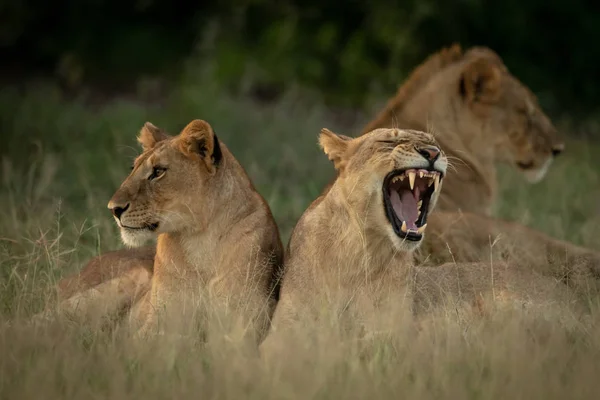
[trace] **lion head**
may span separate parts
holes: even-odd
[[[440,193],[447,166],[447,158],[432,135],[421,131],[381,128],[353,139],[342,135],[337,135],[325,128],[321,132],[319,142],[338,172],[338,177],[332,190],[340,190],[343,195],[343,202],[364,226],[364,230],[372,234],[380,233],[382,237],[388,237],[398,250],[409,251],[417,248],[424,236],[428,216],[435,206]]]
[[[515,77],[511,74],[498,56],[489,49],[473,48],[465,55],[466,61],[457,83],[457,93],[464,108],[463,112],[482,129],[484,137],[489,138],[496,148],[497,160],[510,162],[522,173],[529,182],[536,183],[544,177],[554,157],[563,151],[564,145],[551,121],[542,110],[535,95]]]
[[[564,145],[551,121],[542,110],[534,94],[509,71],[499,56],[489,48],[475,47],[463,53],[459,45],[453,45],[432,55],[414,70],[385,108],[363,129],[363,133],[384,127],[410,127],[440,133],[438,139],[447,152],[458,158],[468,157],[484,163],[491,161],[507,162],[515,166],[532,183],[542,179],[555,156],[563,151]]]
[[[212,211],[218,206],[219,181],[217,172],[222,162],[221,145],[210,125],[203,120],[194,120],[187,125],[179,135],[173,137],[147,121],[141,129],[138,139],[144,152],[135,159],[131,172],[111,198],[108,205],[120,229],[123,242],[130,246],[138,246],[161,233],[170,233],[206,225]]]

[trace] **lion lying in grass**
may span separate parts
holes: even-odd
[[[414,71],[379,115],[363,129],[363,134],[378,128],[408,128],[432,132],[448,156],[452,167],[446,179],[444,192],[439,199],[438,211],[430,220],[428,237],[419,253],[419,260],[434,265],[452,261],[473,262],[490,259],[490,251],[494,259],[509,259],[565,281],[586,283],[591,278],[600,278],[600,254],[550,237],[542,233],[517,224],[492,218],[491,213],[497,199],[497,162],[507,162],[515,166],[531,182],[537,182],[544,177],[555,156],[563,152],[564,144],[557,136],[556,130],[529,89],[510,73],[498,55],[488,48],[476,47],[463,53],[458,44],[432,55]]]
[[[100,274],[106,270],[93,260],[81,275],[85,280],[83,284],[73,279],[61,288],[71,295],[61,304],[65,312],[83,313],[111,302],[109,314],[131,309],[132,303],[137,302],[133,314],[143,322],[142,333],[150,333],[158,329],[158,322],[171,307],[179,308],[174,298],[181,295],[195,295],[199,293],[228,306],[232,311],[240,313],[249,325],[255,328],[257,340],[261,339],[268,327],[275,304],[274,281],[284,254],[277,227],[266,202],[254,188],[244,170],[223,143],[219,141],[210,125],[204,121],[194,120],[187,125],[178,136],[172,137],[148,122],[142,128],[139,139],[144,151],[135,161],[132,171],[108,204],[120,229],[123,242],[129,246],[137,246],[157,236],[156,256],[144,251],[129,251],[131,258],[109,255],[99,259],[115,268],[109,278]]]
[[[350,314],[353,322],[364,324],[369,332],[371,320],[387,310],[399,312],[403,308],[427,309],[450,296],[472,304],[490,292],[502,293],[505,301],[563,301],[567,290],[563,285],[529,271],[524,273],[500,263],[491,277],[488,263],[443,265],[439,268],[415,267],[412,254],[422,241],[428,228],[428,221],[445,185],[448,159],[432,135],[420,131],[392,129],[378,129],[353,139],[335,134],[325,129],[321,131],[320,144],[338,172],[338,177],[332,186],[311,204],[294,228],[286,255],[279,302],[274,315],[272,331],[262,345],[263,351],[272,352],[287,329],[310,325],[306,319],[315,319],[325,308],[340,306],[332,312],[337,315]]]
[[[490,250],[494,259],[510,257],[545,274],[554,276],[567,282],[586,282],[591,277],[599,276],[600,257],[594,252],[551,238],[544,234],[513,223],[494,219],[489,216],[497,197],[496,162],[508,160],[532,180],[539,180],[544,176],[553,158],[563,150],[564,144],[556,136],[556,129],[541,109],[534,95],[508,71],[499,56],[487,48],[474,48],[465,53],[456,45],[431,56],[417,68],[386,107],[362,132],[367,132],[380,127],[406,127],[435,132],[437,139],[448,154],[452,167],[448,174],[444,192],[440,198],[438,212],[430,219],[428,239],[417,253],[420,261],[435,265],[455,260],[468,262],[490,259]],[[67,299],[79,292],[130,273],[151,270],[155,249],[154,245],[134,250],[126,249],[111,252],[94,258],[77,274],[59,281],[59,299]],[[492,249],[490,245],[500,234],[502,239]],[[135,296],[131,293],[128,300],[135,301]]]

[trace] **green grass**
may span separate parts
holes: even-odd
[[[594,313],[590,319],[567,326],[532,315],[499,312],[483,319],[464,319],[449,309],[436,316],[430,326],[419,331],[400,326],[396,335],[383,342],[354,342],[325,327],[316,327],[315,346],[308,352],[301,341],[281,357],[282,365],[266,366],[244,344],[218,335],[204,346],[190,340],[144,346],[135,345],[124,330],[112,334],[59,324],[37,330],[20,325],[0,326],[0,398],[165,398],[199,396],[206,398],[474,398],[595,398],[600,385],[597,378],[600,371],[599,316]],[[317,146],[317,134],[322,127],[353,135],[367,118],[357,114],[355,124],[336,123],[336,114],[326,108],[317,96],[293,91],[274,105],[260,106],[242,94],[226,94],[202,72],[183,81],[158,105],[122,99],[98,107],[84,98],[65,100],[53,86],[41,86],[23,91],[7,88],[0,92],[1,165],[0,210],[0,319],[32,314],[43,306],[56,279],[79,269],[91,256],[120,247],[117,229],[105,205],[129,170],[132,159],[140,152],[134,138],[144,122],[149,120],[175,134],[193,118],[207,119],[246,169],[257,188],[270,204],[285,243],[299,216],[333,175],[333,168]],[[566,151],[551,169],[547,180],[529,187],[510,167],[501,169],[502,199],[496,214],[536,227],[556,237],[594,248],[600,248],[600,199],[598,144],[569,140]]]

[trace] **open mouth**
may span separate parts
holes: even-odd
[[[395,232],[400,238],[412,241],[420,241],[427,224],[427,217],[432,196],[438,188],[443,176],[441,172],[434,170],[416,169],[394,170],[385,177],[383,184],[383,196],[385,212]]]

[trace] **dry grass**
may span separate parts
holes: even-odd
[[[18,323],[0,331],[0,394],[7,398],[123,398],[174,398],[193,395],[211,398],[466,398],[595,398],[600,385],[596,378],[600,372],[599,318],[562,324],[517,310],[498,310],[485,317],[457,311],[448,306],[419,326],[399,312],[397,329],[382,337],[361,340],[354,329],[342,331],[336,320],[332,319],[295,331],[288,349],[279,353],[275,359],[261,360],[249,342],[240,339],[239,330],[228,327],[224,318],[215,314],[198,318],[210,333],[205,344],[186,327],[184,336],[165,336],[142,343],[136,342],[125,327],[112,332],[99,332],[93,328],[58,322],[47,327],[35,329]]]
[[[30,327],[23,320],[52,300],[52,287],[56,279],[79,268],[83,262],[99,252],[120,247],[116,230],[104,205],[126,172],[135,153],[134,136],[146,119],[175,132],[193,118],[206,118],[237,156],[268,201],[281,228],[284,241],[301,213],[329,179],[333,170],[316,145],[316,135],[323,126],[348,134],[358,130],[331,125],[324,107],[317,103],[298,103],[292,95],[273,107],[260,108],[246,100],[223,96],[210,83],[196,77],[201,84],[173,92],[164,109],[146,109],[130,103],[117,102],[101,109],[90,109],[77,102],[65,102],[51,89],[23,94],[4,90],[0,96],[3,141],[0,198],[0,398],[173,398],[196,395],[205,398],[455,398],[595,399],[600,388],[600,318],[595,299],[590,299],[592,314],[579,318],[558,307],[553,315],[517,310],[492,310],[485,316],[473,315],[450,304],[417,325],[399,308],[394,316],[398,320],[394,330],[383,337],[359,340],[357,329],[344,330],[334,317],[295,332],[288,349],[273,360],[261,360],[252,345],[243,339],[241,332],[217,311],[193,315],[195,321],[210,330],[206,344],[193,334],[195,324],[187,325],[187,334],[180,337],[164,337],[139,345],[124,326],[108,332],[62,320],[44,327]],[[599,163],[594,155],[598,145],[572,142],[545,182],[528,187],[510,169],[502,172],[504,200],[498,208],[498,214],[522,221],[558,237],[596,248],[600,246]]]

